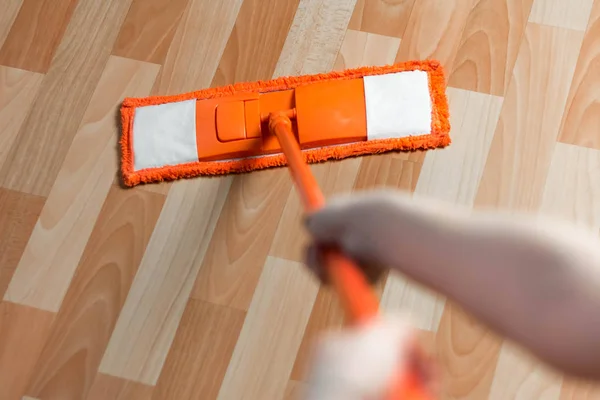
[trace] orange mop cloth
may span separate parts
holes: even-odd
[[[294,117],[294,134],[302,149],[307,162],[312,163],[361,155],[442,147],[450,143],[450,127],[443,69],[438,61],[415,61],[380,67],[365,67],[338,72],[276,79],[211,88],[180,95],[125,99],[121,107],[122,130],[121,147],[123,180],[127,186],[173,179],[243,172],[286,165],[286,160],[276,138],[269,132],[267,118],[270,112],[288,110]]]

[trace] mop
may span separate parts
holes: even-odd
[[[313,212],[324,206],[324,199],[308,163],[390,151],[428,149],[450,144],[448,110],[443,69],[437,61],[419,61],[380,67],[367,67],[325,74],[280,78],[265,82],[243,83],[178,95],[124,100],[121,110],[123,132],[121,141],[123,182],[129,186],[145,183],[207,175],[236,173],[287,165],[306,211]],[[327,249],[323,254],[326,272],[340,299],[350,324],[365,324],[379,314],[378,300],[360,268],[336,249]],[[390,382],[389,399],[427,399],[431,398],[419,376],[412,370]]]

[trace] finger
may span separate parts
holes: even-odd
[[[306,264],[315,274],[322,282],[327,283],[327,275],[324,269],[322,257],[321,256],[322,252],[317,245],[313,243],[306,248]]]
[[[343,237],[344,233],[347,229],[348,225],[351,221],[348,217],[349,209],[352,203],[350,198],[345,197],[333,200],[322,209],[312,213],[307,216],[305,222],[306,227],[309,232],[317,242],[327,244],[337,244],[339,239]]]

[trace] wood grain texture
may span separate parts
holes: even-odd
[[[378,155],[363,157],[354,186],[354,190],[361,191],[385,188],[398,189],[413,192],[416,187],[421,171],[424,155],[421,151],[420,152],[406,153]]]
[[[559,28],[528,24],[505,100],[475,201],[476,206],[534,211],[539,208],[543,192],[543,188],[558,134],[579,49],[581,44],[583,33]],[[537,156],[531,157],[533,151]]]
[[[216,399],[245,319],[246,312],[223,306],[201,301],[190,299],[187,305],[174,341],[157,384],[153,400],[209,400]]]
[[[474,1],[475,0],[448,0],[441,3],[436,0],[421,0],[416,2],[411,13],[405,33],[397,56],[395,61],[406,61],[432,58],[439,60],[446,69],[450,72],[458,48],[458,44]]]
[[[354,9],[349,25],[350,29],[387,36],[402,38],[415,2],[415,0],[358,0]]]
[[[3,300],[0,304],[0,384],[3,400],[20,400],[25,393],[26,386],[35,366],[36,361],[42,349],[54,318],[54,313],[8,302]]]
[[[266,262],[254,297],[249,309],[230,363],[225,376],[218,398],[224,400],[241,398],[258,399],[277,399],[283,397],[300,342],[318,291],[318,284],[302,264],[286,260],[269,257]]]
[[[215,229],[192,293],[193,298],[227,306],[241,310],[247,310],[253,297],[255,288],[258,281],[292,185],[288,172],[284,170],[259,171],[250,175],[241,176],[234,179],[220,218]]]
[[[594,400],[600,398],[600,384],[593,382],[589,382],[579,381],[571,379],[565,377],[562,384],[560,396],[560,400]]]
[[[495,400],[514,398],[549,400],[559,400],[561,388],[561,378],[556,374],[509,343],[505,343],[502,348],[497,364],[494,380],[489,398]]]
[[[9,155],[10,150],[26,117],[29,112],[37,94],[44,75],[18,69],[0,66],[0,169],[2,168]]]
[[[582,31],[586,29],[592,6],[593,0],[576,0],[572,1],[552,0],[534,0],[533,7],[529,19],[530,22]]]
[[[299,348],[295,360],[290,379],[301,381],[306,380],[309,366],[311,360],[313,347],[319,335],[326,331],[337,330],[341,329],[345,320],[345,316],[337,295],[333,289],[327,286],[322,286],[319,290],[316,298]]]
[[[573,79],[567,103],[559,140],[563,142],[591,148],[600,149],[600,136],[598,132],[600,125],[600,9],[600,1],[595,1],[587,31],[585,35]]]
[[[445,300],[444,297],[425,288],[409,280],[403,276],[392,272],[385,283],[381,299],[381,308],[387,312],[401,312],[407,315],[416,328],[423,330],[437,331],[443,313]]]
[[[0,51],[0,64],[30,71],[43,73],[47,72],[55,52],[61,40],[78,0],[24,0],[22,5],[9,33]]]
[[[301,400],[305,398],[306,384],[297,381],[291,380],[288,383],[282,400]]]
[[[269,79],[273,75],[278,59],[298,6],[299,0],[245,0],[240,10],[211,85],[214,87],[239,82]],[[254,62],[257,57],[260,57],[260,62]]]
[[[117,111],[123,97],[148,94],[158,71],[158,66],[133,60],[111,57],[94,93],[46,203],[12,281],[5,295],[7,300],[51,311],[58,311],[106,196],[118,168],[118,156],[115,150],[115,144],[118,136]]]
[[[125,20],[122,25],[113,49],[113,54],[119,56],[162,65],[164,61],[180,21],[190,0],[133,0]]]
[[[304,262],[304,252],[309,239],[303,227],[304,209],[297,192],[294,187],[287,200],[269,251],[269,255],[300,262]],[[340,162],[312,165],[311,169],[320,188],[326,198],[339,194],[351,192],[360,164],[361,159],[348,159]]]
[[[452,145],[444,149],[427,152],[415,190],[415,195],[434,198],[448,202],[472,207],[483,172],[502,106],[503,99],[499,97],[456,89],[450,88],[447,91],[450,110],[450,121],[452,128]]]
[[[545,187],[541,209],[542,213],[568,221],[596,231],[600,228],[600,150],[590,149],[559,143],[555,149]]]
[[[4,43],[16,18],[24,0],[4,0],[2,4],[3,11],[0,15],[0,48]]]
[[[95,379],[94,383],[86,400],[148,400],[152,399],[153,387],[135,382],[128,381],[124,379],[102,374],[98,374]]]
[[[436,351],[443,371],[442,381],[444,397],[450,399],[483,399],[489,397],[501,346],[502,340],[490,332],[477,321],[453,304],[447,302],[436,337]],[[501,397],[505,399],[512,397]]]
[[[164,196],[137,190],[124,190],[113,186],[104,204],[62,306],[56,317],[47,341],[28,386],[27,394],[44,399],[73,400],[85,398],[93,383],[101,360],[131,285],[164,202]]]
[[[209,86],[214,76],[243,0],[235,0],[212,1],[208,0],[189,0],[189,5],[182,17],[166,56],[163,67],[152,92],[157,95],[174,94],[202,89]]]
[[[325,0],[300,0],[296,13],[284,45],[276,68],[274,73],[274,77],[289,75],[312,74],[326,72],[332,69],[344,37],[356,0],[340,0],[333,2]]]
[[[45,202],[45,198],[0,188],[0,297],[3,297],[28,241],[29,238]]]
[[[341,71],[345,69],[354,68],[371,65],[386,65],[393,64],[396,55],[400,44],[400,39],[396,38],[363,32],[349,29],[346,34],[333,69]]]
[[[105,1],[79,0],[50,67],[43,81],[38,95],[25,122],[22,127],[5,164],[0,171],[0,184],[7,188],[45,196],[49,194],[94,93],[108,59],[120,25],[130,5],[130,0],[111,0]]]
[[[150,385],[155,385],[170,348],[218,218],[231,183],[229,179],[206,178],[176,182],[170,191],[143,258],[99,368],[99,372]]]
[[[450,86],[499,96],[503,96],[510,81],[511,74],[518,54],[519,48],[526,26],[533,0],[477,0],[468,17],[451,73],[449,81]]]

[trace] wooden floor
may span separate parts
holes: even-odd
[[[312,168],[327,194],[387,186],[474,207],[496,207],[558,215],[600,231],[600,0],[1,0],[0,9],[0,298],[0,399],[71,400],[295,399],[302,391],[308,350],[317,332],[340,325],[341,314],[334,297],[303,269],[301,210],[286,169],[213,179],[197,179],[124,190],[118,185],[117,110],[123,97],[176,93],[236,82],[421,58],[439,58],[448,72],[453,144],[446,150],[367,157],[319,165]],[[393,274],[379,287],[385,309],[409,311],[421,331],[424,345],[437,355],[444,375],[443,399],[600,399],[600,387],[561,377],[489,331],[446,300]]]

